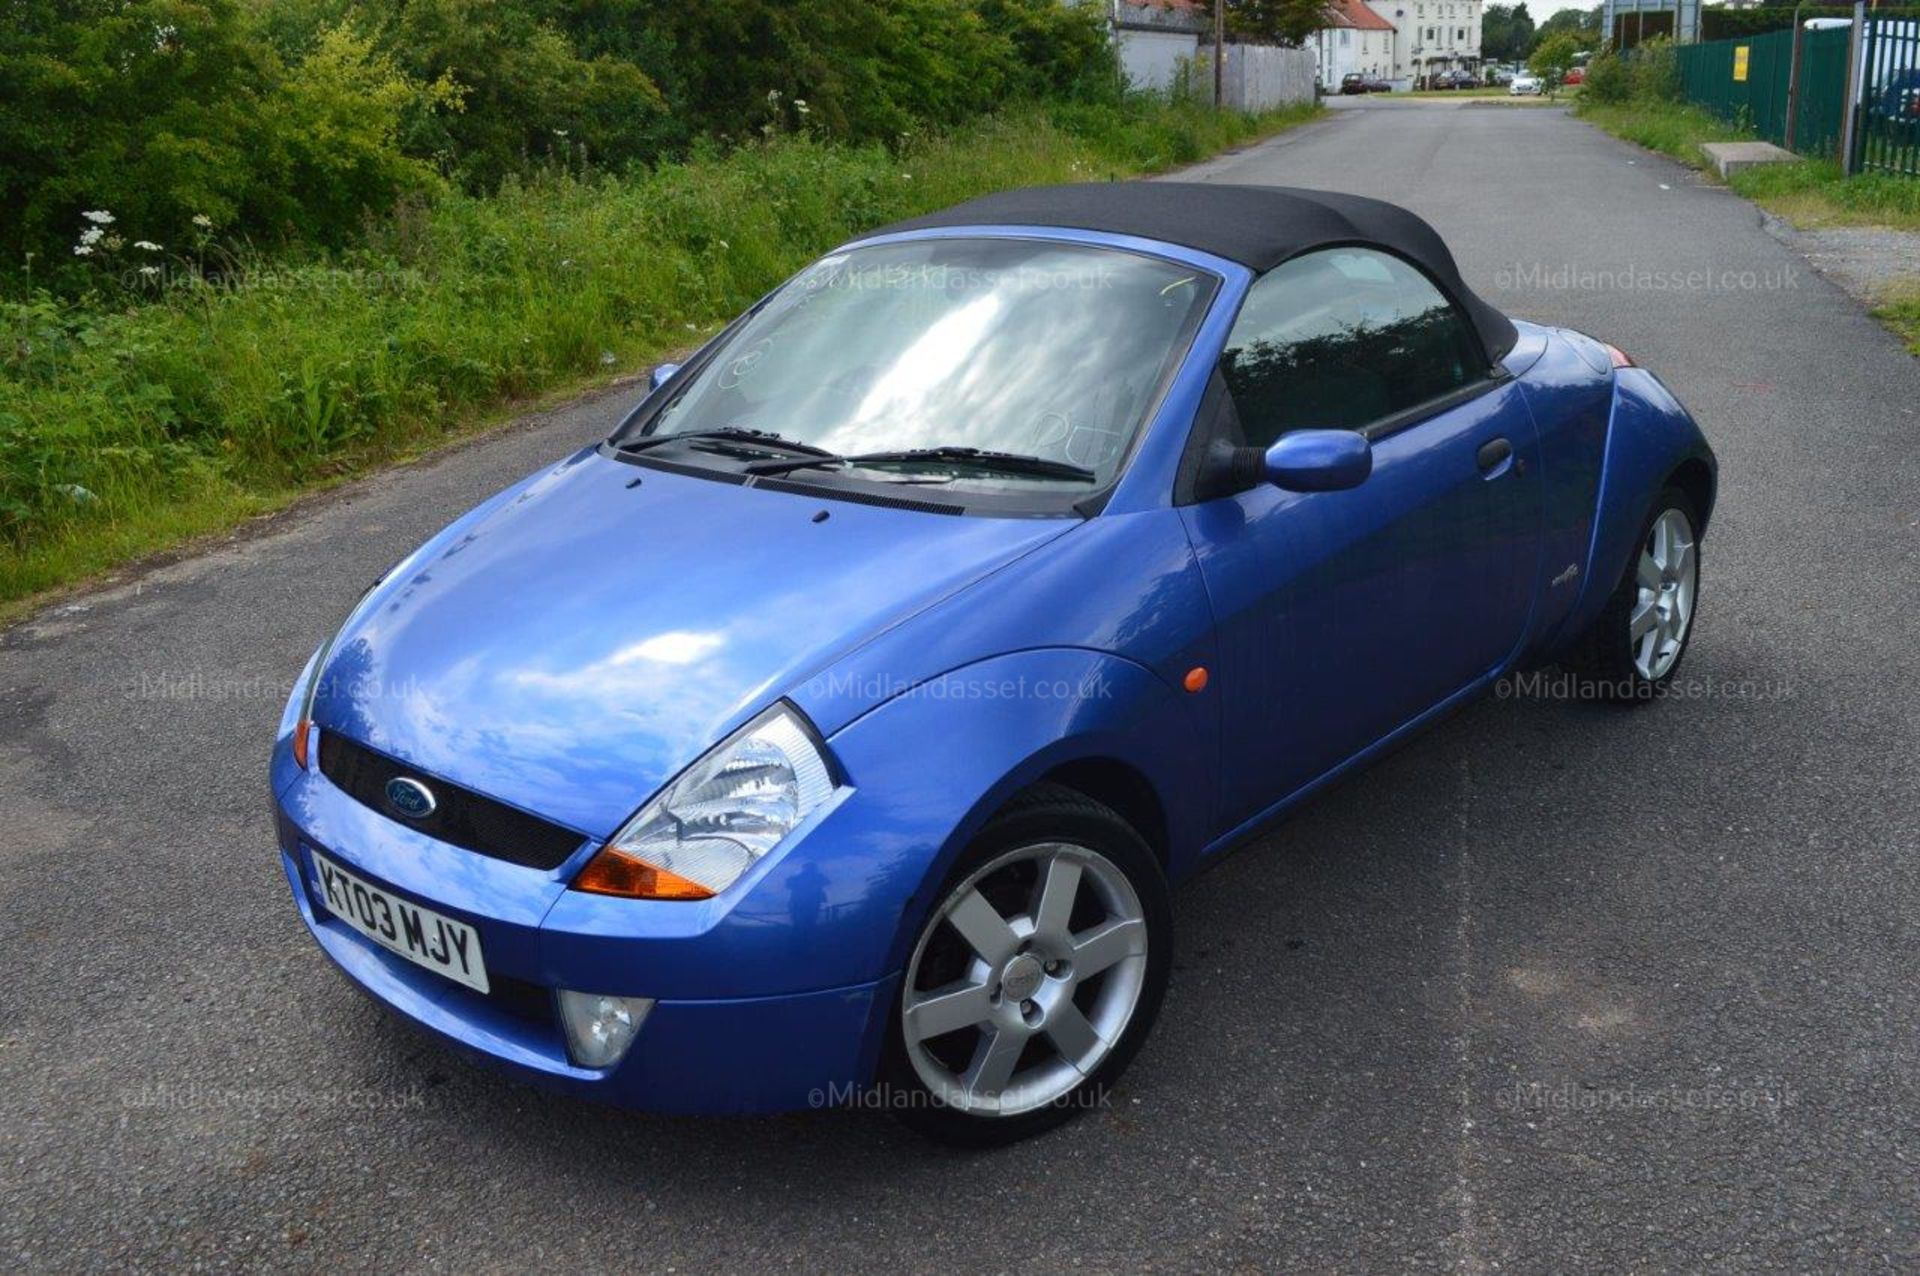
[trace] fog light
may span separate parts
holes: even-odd
[[[654,1005],[654,999],[596,994],[559,990],[558,997],[561,1018],[571,1057],[580,1067],[607,1068],[619,1062],[629,1048],[636,1033]]]

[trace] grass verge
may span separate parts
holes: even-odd
[[[34,606],[41,595],[192,538],[220,532],[296,497],[500,420],[504,404],[582,387],[694,342],[821,251],[867,228],[995,189],[1027,184],[1126,177],[1171,168],[1305,122],[1317,107],[1244,115],[1141,100],[1123,105],[1038,105],[889,150],[788,135],[622,178],[557,175],[485,199],[457,198],[399,211],[350,253],[301,261],[213,251],[145,275],[133,264],[103,263],[101,290],[77,303],[42,295],[0,301],[0,621]]]
[[[1920,357],[1920,282],[1916,282],[1914,286],[1901,292],[1872,310],[1875,317],[1899,335],[1911,353]]]

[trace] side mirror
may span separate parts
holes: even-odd
[[[1266,481],[1287,491],[1317,492],[1355,489],[1371,475],[1373,461],[1370,441],[1358,431],[1332,429],[1305,429],[1287,433],[1264,452],[1262,471]]]
[[[655,367],[650,374],[650,391],[658,390],[680,370],[681,365],[676,363],[663,363]]]

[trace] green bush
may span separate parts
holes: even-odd
[[[1597,54],[1589,64],[1584,81],[1583,100],[1600,105],[1619,105],[1634,101],[1652,102],[1677,100],[1680,96],[1677,58],[1671,41],[1658,37],[1625,55],[1609,50]]]
[[[1681,95],[1678,61],[1673,42],[1665,37],[1657,37],[1648,41],[1634,50],[1628,63],[1631,73],[1633,98],[1649,101],[1678,101]]]
[[[417,80],[458,85],[459,110],[415,111],[403,141],[409,154],[432,157],[447,173],[471,191],[491,191],[510,174],[545,165],[618,164],[651,158],[649,123],[666,108],[656,84],[636,64],[608,55],[582,57],[570,38],[543,17],[539,6],[490,0],[413,0],[390,9],[380,40]]]
[[[1123,87],[1116,55],[1107,31],[1103,5],[1061,3],[1057,0],[981,0],[978,7],[985,24],[1009,42],[1014,58],[1014,88],[1028,96],[1082,100],[1117,101]]]
[[[613,0],[624,18],[649,34],[646,46],[630,46],[627,53],[657,78],[685,135],[750,136],[765,128],[801,124],[840,139],[895,141],[904,133],[959,121],[1023,97],[1118,97],[1117,65],[1105,31],[1104,6],[1044,0],[708,0],[693,6],[678,0]]]
[[[1612,50],[1603,50],[1591,60],[1586,70],[1583,92],[1583,100],[1601,104],[1616,105],[1630,100],[1634,93],[1633,75],[1627,62]]]
[[[57,283],[80,258],[139,241],[183,246],[196,236],[196,216],[271,244],[293,239],[322,244],[343,244],[359,230],[367,213],[382,213],[404,194],[432,190],[438,180],[430,165],[402,153],[398,135],[405,119],[449,105],[452,86],[411,78],[369,38],[344,25],[317,31],[307,57],[291,66],[261,38],[232,0],[18,0],[0,34],[0,86],[9,100],[34,102],[35,111],[0,111],[0,250],[13,270],[24,270],[28,252],[39,257],[33,279]],[[75,241],[88,224],[83,212],[111,212],[111,230],[89,244]]]

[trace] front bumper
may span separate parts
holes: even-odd
[[[879,1032],[895,979],[765,996],[688,997],[684,969],[658,975],[674,995],[658,996],[648,973],[663,944],[660,936],[588,934],[549,914],[566,914],[591,901],[560,889],[565,874],[547,874],[491,860],[431,841],[353,802],[318,776],[301,776],[277,802],[281,861],[303,921],[323,950],[363,992],[474,1058],[543,1087],[637,1109],[696,1113],[766,1112],[817,1107],[843,1100],[873,1077]],[[326,912],[310,852],[316,849],[386,890],[468,923],[478,931],[493,990],[483,995],[385,951]],[[585,1069],[571,1062],[553,1004],[554,987],[657,998],[622,1062],[606,1070]]]

